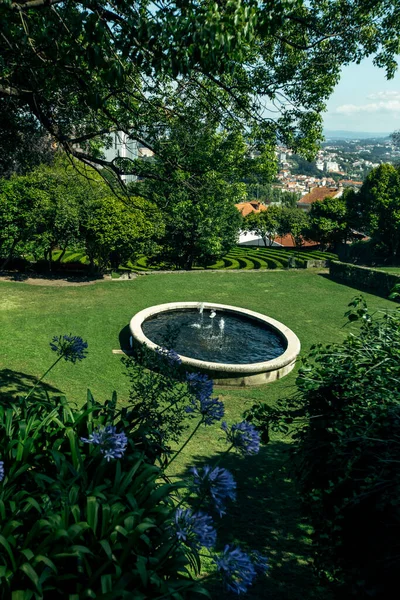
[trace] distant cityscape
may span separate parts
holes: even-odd
[[[389,137],[364,138],[360,132],[360,139],[338,139],[327,139],[323,144],[314,161],[310,162],[295,154],[289,149],[279,145],[276,150],[279,166],[276,185],[283,190],[297,192],[304,195],[310,192],[312,188],[323,186],[335,186],[339,188],[351,187],[357,189],[361,187],[364,179],[371,169],[383,163],[394,163],[400,161],[400,150],[394,145]]]

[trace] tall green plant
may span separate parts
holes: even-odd
[[[0,408],[0,598],[18,600],[48,600],[57,597],[73,600],[92,598],[103,600],[126,598],[139,600],[173,598],[181,600],[207,594],[203,584],[195,580],[201,569],[201,551],[207,550],[229,589],[236,593],[245,593],[257,575],[266,571],[266,560],[256,553],[245,554],[240,548],[226,546],[222,553],[215,554],[217,535],[213,517],[202,509],[221,515],[226,511],[226,501],[234,499],[236,485],[230,473],[216,465],[193,470],[189,481],[171,483],[162,468],[150,461],[142,444],[143,432],[162,423],[151,414],[139,413],[139,419],[133,419],[127,410],[118,408],[116,394],[102,406],[88,393],[86,402],[80,409],[73,406],[64,398],[39,398],[30,392],[24,397],[6,399]],[[188,398],[185,413],[198,421],[182,448],[187,444],[201,425],[208,426],[222,419],[224,411],[222,402],[212,396],[212,381],[203,375],[191,374],[185,377]],[[258,452],[259,437],[254,428],[245,423],[228,426],[222,423],[230,447],[245,455]],[[85,359],[87,343],[77,336],[54,336],[50,347],[58,355],[51,369],[62,359],[75,363]],[[179,364],[179,357],[174,353],[161,351],[161,359]],[[179,450],[166,462],[171,463]]]
[[[370,314],[363,297],[353,299],[346,315],[350,321],[362,323],[358,334],[351,333],[342,344],[314,346],[297,379],[298,395],[281,401],[276,410],[262,404],[252,408],[247,417],[262,430],[265,442],[270,428],[292,433],[294,441],[293,458],[305,509],[314,527],[315,562],[320,572],[334,584],[340,592],[340,597],[347,597],[387,599],[389,590],[397,586],[400,550],[398,531],[400,519],[400,310],[382,314]]]

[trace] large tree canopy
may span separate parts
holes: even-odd
[[[321,114],[337,80],[342,65],[369,55],[392,76],[397,66],[395,60],[399,45],[400,15],[398,0],[282,0],[275,2],[251,0],[158,0],[7,0],[0,0],[0,112],[10,115],[10,127],[18,128],[17,115],[34,118],[68,152],[100,166],[107,166],[99,149],[99,138],[112,130],[124,130],[132,138],[151,146],[152,138],[149,133],[154,124],[168,131],[168,119],[174,114],[184,120],[192,117],[184,109],[179,111],[176,100],[182,94],[196,95],[204,111],[216,110],[221,127],[236,125],[253,131],[253,138],[259,146],[266,139],[272,144],[280,140],[310,158],[321,135]],[[117,172],[122,172],[117,160],[110,166]]]
[[[371,237],[373,243],[379,251],[397,260],[400,249],[400,169],[388,163],[384,163],[373,169],[366,178],[359,192],[349,193],[346,197],[350,223],[357,229],[365,233]]]

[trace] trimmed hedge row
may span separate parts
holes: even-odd
[[[353,286],[368,290],[384,296],[388,296],[395,285],[400,283],[400,275],[393,274],[383,271],[367,267],[359,266],[338,261],[331,261],[329,270],[329,274],[332,279],[353,285]]]

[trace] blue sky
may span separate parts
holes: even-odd
[[[375,132],[391,132],[400,128],[400,72],[391,80],[386,80],[384,70],[374,66],[371,59],[362,61],[359,65],[352,65],[343,68],[341,80],[335,89],[328,103],[328,109],[324,116],[324,128],[330,130],[341,130]]]

